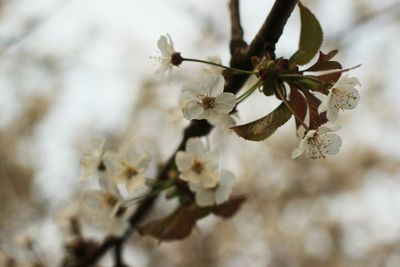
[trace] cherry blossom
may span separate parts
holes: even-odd
[[[228,200],[233,189],[235,182],[234,174],[232,172],[225,170],[221,170],[218,177],[220,181],[214,187],[210,188],[206,188],[198,184],[193,183],[189,183],[190,190],[195,192],[195,198],[197,205],[201,207],[214,205],[218,205]]]
[[[138,152],[133,145],[127,145],[122,148],[118,153],[114,152],[107,152],[104,157],[105,163],[109,172],[110,178],[117,183],[125,183],[128,193],[133,193],[141,189],[145,186],[145,178],[144,173],[148,168],[151,157],[148,152]]]
[[[215,125],[220,124],[222,119],[233,109],[236,103],[236,99],[235,95],[231,93],[223,92],[224,86],[224,79],[222,75],[210,74],[197,86],[189,87],[184,87],[182,92],[181,101],[183,108],[182,110],[185,118],[189,120],[195,119],[196,120],[207,119],[211,124]]]
[[[361,85],[358,79],[354,77],[348,77],[348,75],[344,75],[335,83],[329,91],[329,93],[323,100],[318,108],[318,112],[323,113],[321,112],[327,111],[327,119],[333,122],[337,120],[339,110],[342,109],[342,110],[346,109],[350,110],[355,108],[358,104],[360,97],[358,92],[355,87]]]
[[[218,175],[219,161],[219,155],[215,152],[210,152],[203,143],[200,138],[192,138],[187,141],[186,146],[186,151],[179,151],[177,154],[175,159],[177,167],[180,172],[179,178],[185,181],[189,182],[193,184],[197,184],[202,187],[209,188],[215,187],[217,184],[219,179]]]
[[[85,181],[89,180],[94,177],[97,176],[99,171],[105,170],[104,161],[103,163],[104,147],[105,141],[102,139],[93,139],[89,144],[80,161],[81,167],[80,181]]]
[[[181,63],[181,59],[180,54],[175,51],[173,42],[169,34],[165,35],[167,36],[161,35],[157,43],[157,45],[160,51],[162,56],[160,57],[151,57],[154,59],[158,61],[160,65],[158,69],[156,70],[155,74],[156,78],[160,80],[161,79],[163,78],[166,72],[170,72],[172,69],[173,65],[178,65]],[[174,62],[174,57],[175,57],[179,60],[176,62]]]
[[[300,142],[298,147],[293,150],[292,155],[293,159],[298,157],[305,152],[306,158],[313,159],[324,158],[328,155],[333,155],[338,153],[342,143],[340,136],[333,132],[339,129],[339,126],[332,124],[327,123],[316,130],[309,130],[304,137]]]

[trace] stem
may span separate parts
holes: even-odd
[[[322,83],[322,81],[316,77],[312,76],[303,75],[291,74],[281,74],[283,75],[278,75],[278,77],[283,78],[296,78],[307,79],[321,83]]]
[[[284,103],[291,112],[307,131],[311,130],[309,128],[298,115],[293,109],[287,101],[280,90],[281,89],[279,88],[276,90],[278,94]],[[283,86],[283,88],[281,87],[283,90],[284,88]]]
[[[211,65],[223,68],[229,70],[230,70],[237,74],[256,74],[256,72],[252,71],[243,70],[226,66],[224,66],[224,65],[212,62],[198,59],[188,58],[182,58],[183,61],[196,62]]]
[[[259,80],[245,92],[238,97],[237,100],[237,104],[241,103],[244,100],[249,96],[262,84],[262,80]]]

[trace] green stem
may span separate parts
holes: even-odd
[[[212,62],[198,59],[186,58],[182,58],[183,61],[194,62],[196,62],[211,65],[223,68],[229,70],[230,70],[237,74],[246,74],[244,75],[252,74],[256,74],[256,72],[252,71],[248,71],[239,69],[226,66],[224,66],[224,65]]]
[[[283,78],[294,78],[307,79],[321,83],[324,81],[322,81],[316,77],[312,76],[303,75],[291,74],[281,74],[283,75],[278,75],[278,77]]]
[[[237,103],[235,104],[239,104],[240,103],[253,93],[262,83],[262,80],[259,80],[245,92],[242,94],[237,98]]]

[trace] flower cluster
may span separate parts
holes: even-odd
[[[182,151],[178,152],[175,159],[178,170],[180,173],[179,178],[184,181],[188,182],[190,190],[195,193],[196,202],[200,207],[220,204],[228,200],[233,188],[235,181],[233,172],[219,168],[219,157],[217,153],[208,149],[201,140],[200,138],[190,138],[186,144],[186,151]]]
[[[133,145],[124,146],[117,152],[104,150],[104,141],[100,140],[95,140],[89,148],[82,158],[81,163],[82,167],[81,180],[86,181],[92,178],[96,178],[101,189],[99,190],[91,190],[85,191],[82,195],[80,205],[80,213],[83,219],[93,225],[111,231],[115,234],[120,234],[127,228],[127,221],[124,216],[127,206],[130,202],[129,198],[124,198],[119,186],[121,183],[129,194],[134,194],[145,188],[145,178],[144,173],[148,167],[150,160],[150,155],[146,152],[138,152]]]
[[[317,129],[313,129],[308,131],[300,142],[299,146],[292,151],[292,158],[296,158],[305,152],[306,157],[312,159],[324,158],[328,155],[333,155],[338,153],[342,143],[340,136],[335,133],[341,127],[336,124],[338,116],[339,110],[350,109],[354,109],[358,104],[360,97],[358,92],[355,87],[361,85],[358,79],[354,77],[348,77],[348,75],[342,75],[337,81],[329,90],[328,95],[324,96],[318,108],[318,112],[322,113],[326,112],[327,123],[321,126]]]

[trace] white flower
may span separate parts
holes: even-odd
[[[328,94],[323,100],[318,108],[318,112],[323,113],[321,112],[327,111],[327,119],[330,121],[336,121],[338,114],[339,109],[354,109],[357,105],[359,101],[360,96],[356,88],[357,85],[361,85],[358,79],[354,77],[348,77],[348,75],[343,75],[345,76],[340,77],[338,81],[333,85]]]
[[[107,152],[104,157],[105,164],[110,174],[111,179],[117,183],[122,183],[126,184],[127,191],[130,193],[133,193],[141,189],[145,186],[145,178],[144,173],[147,169],[151,158],[149,153],[145,152],[139,153],[131,144],[122,148],[118,153],[112,152]]]
[[[88,190],[90,191],[85,191],[82,195],[80,203],[79,212],[85,222],[93,226],[100,228],[109,232],[110,233],[118,235],[122,234],[128,227],[128,222],[125,217],[125,213],[126,209],[124,205],[124,201],[120,195],[109,192],[97,190]]]
[[[176,156],[175,161],[180,174],[179,178],[183,180],[191,183],[200,185],[201,187],[210,188],[214,187],[217,185],[219,178],[218,170],[219,166],[219,155],[215,152],[209,152],[205,146],[202,142],[200,138],[192,138],[187,141],[186,146],[186,151],[179,151]]]
[[[224,69],[221,67],[213,65],[212,66],[211,64],[206,66],[208,67],[204,69],[205,72],[211,74],[222,74],[222,73]],[[218,64],[222,64],[221,58],[218,56],[207,57],[207,61]]]
[[[160,63],[160,67],[156,70],[155,75],[157,79],[162,79],[167,71],[171,71],[173,66],[172,59],[173,61],[173,55],[178,54],[180,54],[175,51],[173,42],[169,34],[165,35],[167,36],[161,35],[157,43],[157,45],[162,55],[161,57],[152,57]]]
[[[327,155],[333,155],[338,153],[342,143],[340,136],[332,132],[339,129],[339,126],[327,123],[316,130],[309,130],[305,136],[300,142],[298,147],[293,150],[292,155],[293,159],[298,157],[305,152],[307,158],[314,159],[323,158]]]
[[[234,175],[232,172],[225,170],[221,170],[219,177],[219,181],[215,187],[211,188],[205,188],[198,184],[193,183],[189,183],[190,190],[195,192],[195,199],[198,206],[202,207],[207,206],[218,205],[228,200],[231,193],[233,189],[235,181]]]
[[[104,171],[105,169],[102,159],[104,152],[104,145],[105,141],[101,139],[95,139],[90,142],[87,150],[82,157],[80,161],[81,166],[81,170],[80,181],[86,181],[92,178],[97,175],[99,171]]]
[[[222,75],[211,74],[205,77],[207,78],[198,86],[194,87],[184,87],[182,92],[181,101],[183,108],[182,110],[185,118],[189,120],[196,119],[196,120],[207,119],[210,123],[215,125],[220,123],[222,118],[230,112],[234,107],[236,103],[236,99],[235,95],[231,93],[223,92],[224,84],[224,79]]]

